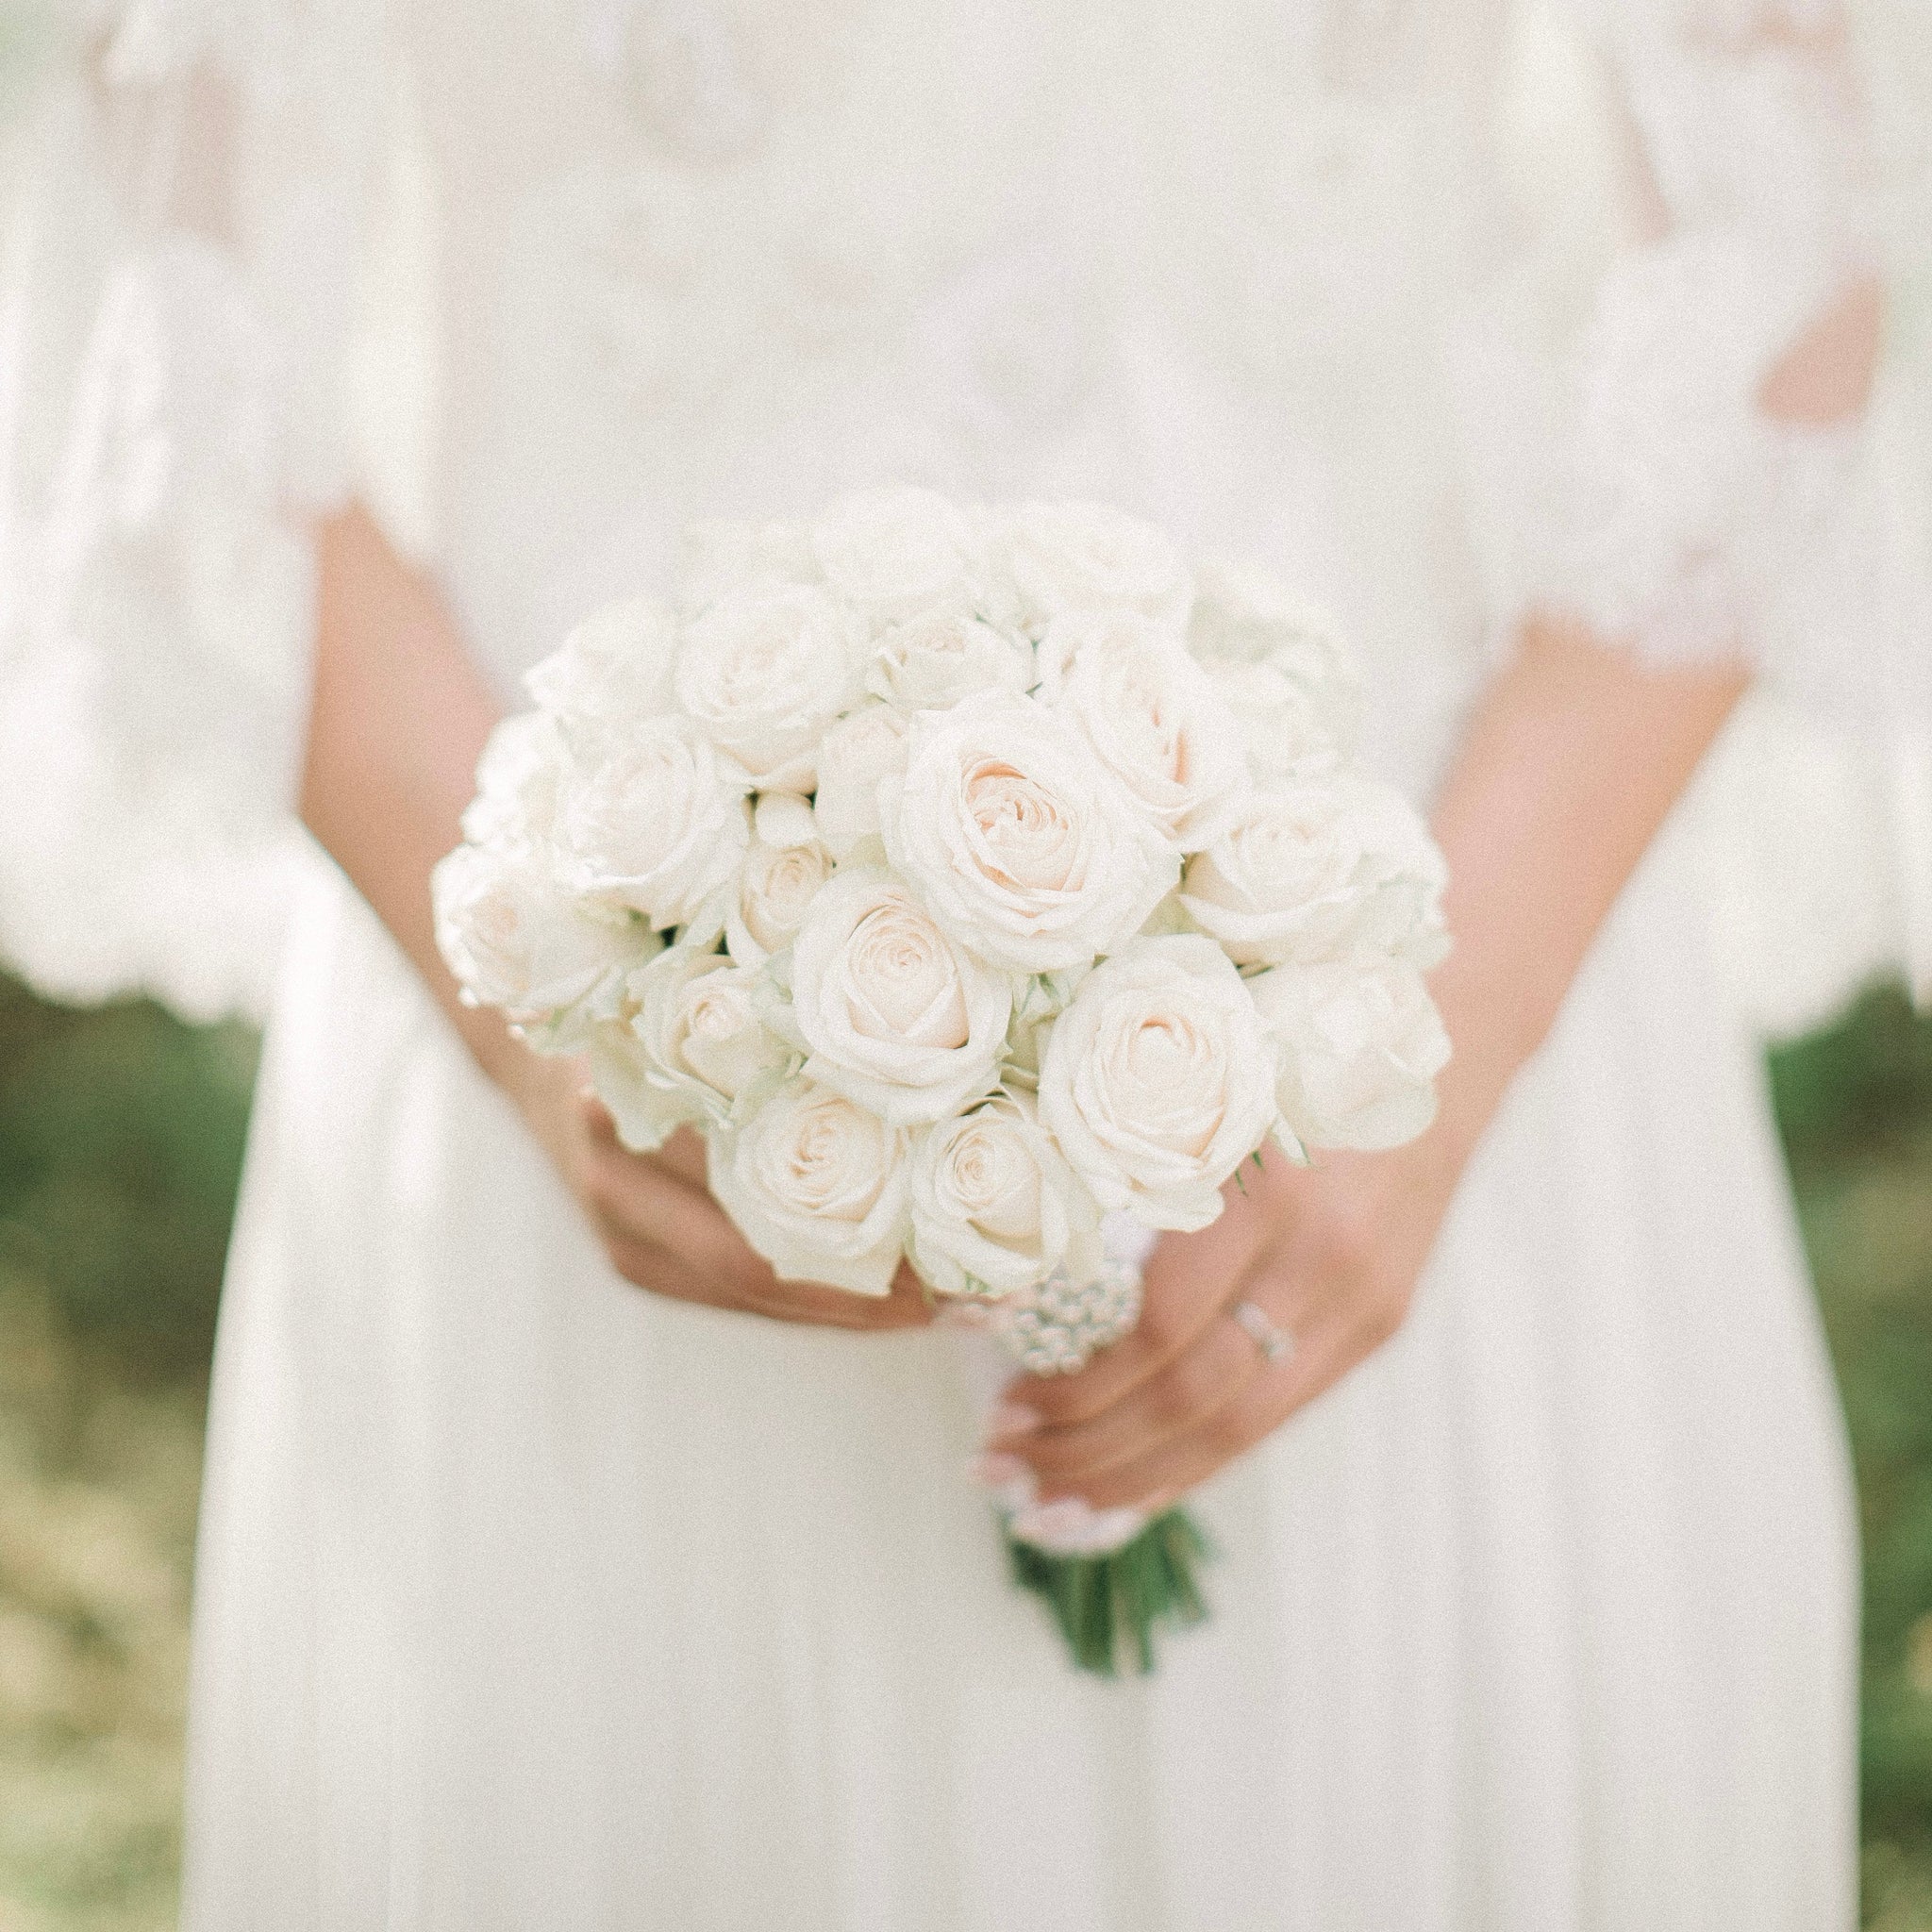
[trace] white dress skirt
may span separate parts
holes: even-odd
[[[907,480],[977,498],[1097,496],[1307,586],[1361,647],[1373,762],[1424,800],[1524,610],[1554,604],[1660,658],[1748,646],[1796,689],[1918,703],[1927,634],[1881,540],[1870,433],[1783,427],[1757,408],[1766,370],[1872,258],[1873,221],[1829,0],[1572,0],[1563,21],[1491,0],[344,0],[146,1],[94,9],[92,38],[49,44],[0,322],[0,949],[71,993],[139,984],[207,1011],[232,990],[224,956],[288,839],[313,626],[305,516],[359,488],[425,560],[502,691],[605,598],[660,586],[686,519],[808,513],[840,490]],[[1170,1641],[1151,1682],[1082,1679],[1006,1570],[994,1514],[965,1476],[977,1418],[959,1337],[816,1332],[660,1300],[617,1279],[541,1155],[345,881],[306,859],[275,990],[218,1345],[197,1581],[183,1927],[204,1932],[1844,1932],[1855,1921],[1856,1560],[1844,1444],[1754,1047],[1713,971],[1703,810],[1693,792],[1644,861],[1468,1171],[1407,1324],[1389,1346],[1202,1492],[1212,1621]],[[1638,224],[1623,225],[1609,158],[1643,156]]]
[[[1468,1173],[1407,1324],[1389,1347],[1197,1498],[1215,1545],[1209,1624],[1171,1640],[1151,1683],[1080,1679],[1037,1606],[1008,1586],[992,1513],[965,1479],[976,1413],[956,1339],[938,1332],[855,1340],[662,1301],[615,1278],[538,1152],[357,900],[327,875],[305,892],[265,1058],[219,1348],[198,1586],[188,1927],[905,1929],[943,1932],[1540,1932],[1557,1927],[1807,1932],[1854,1923],[1856,1557],[1843,1434],[1771,1127],[1760,1057],[1713,987],[1694,807],[1650,855]]]

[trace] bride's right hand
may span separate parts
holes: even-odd
[[[916,1278],[903,1263],[891,1294],[875,1298],[824,1286],[782,1280],[749,1245],[708,1191],[704,1141],[691,1129],[681,1129],[655,1155],[635,1154],[621,1144],[610,1114],[590,1091],[582,1063],[525,1056],[530,1063],[507,1087],[596,1232],[614,1271],[640,1288],[670,1297],[794,1323],[871,1331],[922,1326],[932,1318]]]
[[[305,822],[396,938],[484,1073],[512,1099],[588,1216],[617,1273],[657,1294],[793,1322],[865,1330],[908,1328],[930,1320],[916,1280],[903,1265],[891,1295],[877,1299],[818,1285],[779,1281],[708,1194],[702,1141],[687,1131],[654,1157],[632,1154],[620,1145],[608,1113],[590,1096],[583,1064],[537,1056],[511,1036],[498,1011],[465,1005],[435,942],[428,881],[433,866],[458,841],[478,757],[499,714],[495,695],[469,659],[453,615],[432,580],[393,550],[372,516],[354,503],[318,525],[320,592],[316,673],[301,806]]]

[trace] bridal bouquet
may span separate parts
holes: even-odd
[[[501,724],[482,758],[462,844],[436,872],[439,941],[468,998],[502,1008],[539,1051],[585,1055],[626,1145],[648,1150],[687,1123],[708,1138],[713,1192],[777,1274],[880,1296],[908,1261],[933,1298],[975,1305],[1026,1369],[1069,1372],[1131,1327],[1140,1308],[1136,1241],[1213,1222],[1226,1186],[1271,1138],[1297,1161],[1324,1147],[1390,1148],[1424,1129],[1448,1047],[1421,974],[1442,952],[1442,860],[1407,803],[1350,763],[1357,691],[1333,629],[1271,578],[1184,558],[1158,531],[1104,507],[1056,503],[980,509],[910,489],[841,499],[811,523],[697,526],[674,603],[627,603],[592,617],[526,680],[537,709]],[[1048,1600],[1083,1665],[1110,1673],[1124,1655],[1148,1668],[1155,1626],[1202,1614],[1191,1569],[1202,1543],[1183,1512],[1080,1526],[1016,1506],[1006,1524],[1019,1578]]]

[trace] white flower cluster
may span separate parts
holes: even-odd
[[[911,489],[846,498],[811,524],[695,529],[676,608],[642,601],[597,615],[527,680],[538,709],[501,725],[479,766],[479,794],[435,881],[440,943],[471,999],[503,1008],[541,1050],[585,1053],[627,1144],[644,1150],[688,1122],[711,1139],[713,1188],[752,1244],[783,1274],[882,1294],[904,1255],[936,1292],[1004,1296],[1098,1266],[1101,1215],[1124,1211],[1150,1228],[1198,1229],[1217,1216],[1224,1185],[1272,1133],[1289,1149],[1393,1146],[1426,1126],[1448,1046],[1421,974],[1441,953],[1442,860],[1410,807],[1349,764],[1357,692],[1333,629],[1269,579],[1186,563],[1160,532],[1106,508],[1065,503],[974,510]]]

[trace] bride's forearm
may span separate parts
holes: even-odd
[[[502,1082],[530,1060],[494,1011],[464,1007],[435,945],[428,882],[435,862],[459,841],[459,818],[474,791],[475,760],[500,711],[495,698],[471,660],[450,614],[426,579],[396,555],[366,510],[352,505],[320,525],[317,662],[300,808],[304,821],[393,935],[487,1072]]]
[[[1437,993],[1458,1055],[1442,1084],[1441,1129],[1428,1141],[1459,1163],[1519,1067],[1546,1033],[1595,930],[1745,686],[1742,671],[1721,665],[1663,670],[1600,645],[1582,628],[1548,622],[1528,627],[1518,658],[1486,695],[1438,806],[1435,828],[1451,864],[1450,919],[1459,948],[1436,977]],[[1884,295],[1876,279],[1855,276],[1776,362],[1760,388],[1758,404],[1773,422],[1816,427],[1847,422],[1864,408],[1877,365]]]
[[[1437,805],[1434,825],[1451,869],[1447,911],[1457,946],[1433,981],[1457,1054],[1441,1083],[1438,1150],[1459,1168],[1518,1069],[1545,1037],[1595,932],[1746,685],[1746,673],[1729,664],[1661,669],[1599,644],[1579,628],[1543,623],[1528,628],[1517,657],[1485,694]]]

